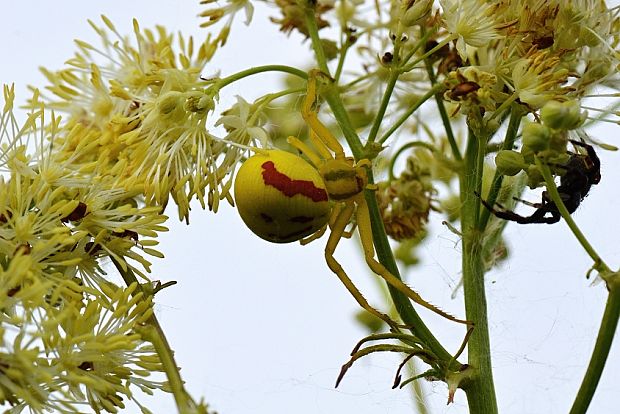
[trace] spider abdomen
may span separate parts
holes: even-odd
[[[234,192],[238,211],[243,221],[256,235],[270,242],[285,243],[296,241],[317,231],[327,223],[331,209],[325,183],[316,169],[300,157],[282,150],[264,150],[247,159],[240,168],[236,176]]]

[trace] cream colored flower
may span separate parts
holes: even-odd
[[[568,71],[559,64],[560,62],[559,58],[544,50],[533,54],[518,61],[514,66],[512,74],[512,79],[515,91],[521,101],[530,105],[535,108],[539,108],[552,99],[556,99],[567,93],[568,89],[563,86],[568,78]]]
[[[103,16],[104,28],[91,24],[100,36],[101,46],[97,47],[82,41],[77,42],[79,52],[69,62],[69,68],[59,72],[46,71],[55,98],[46,98],[50,106],[70,113],[65,125],[67,129],[82,128],[78,133],[65,133],[59,136],[66,159],[73,157],[72,146],[83,145],[84,139],[90,144],[87,161],[97,162],[97,171],[114,177],[114,186],[132,192],[136,188],[142,188],[147,202],[165,208],[170,197],[177,203],[180,218],[189,220],[189,203],[195,196],[205,208],[207,194],[222,186],[221,177],[214,179],[215,161],[225,148],[220,147],[214,152],[211,135],[206,128],[207,116],[213,108],[213,100],[218,91],[207,89],[208,83],[199,77],[215,51],[216,44],[207,39],[196,47],[192,38],[187,40],[180,36],[178,46],[173,42],[174,38],[161,27],[151,30],[141,30],[134,20],[134,41],[120,36],[112,23]]]
[[[444,23],[448,31],[456,40],[456,47],[460,56],[464,61],[468,55],[467,46],[480,47],[486,46],[492,41],[500,37],[498,30],[499,22],[494,19],[495,6],[483,0],[439,0],[443,11]]]

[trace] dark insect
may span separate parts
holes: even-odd
[[[76,221],[83,219],[87,214],[87,211],[88,207],[85,203],[81,202],[80,201],[73,211],[66,216],[60,219],[64,223]]]
[[[573,213],[588,194],[592,185],[598,184],[601,178],[600,169],[600,161],[593,147],[583,142],[570,140],[573,145],[585,148],[587,154],[571,153],[568,162],[561,167],[567,171],[560,177],[560,184],[557,188],[561,198],[569,213]],[[561,215],[557,206],[546,191],[543,191],[541,203],[533,203],[518,199],[515,199],[537,209],[531,216],[522,216],[506,209],[499,204],[495,204],[499,209],[491,205],[486,200],[480,199],[483,205],[499,218],[516,222],[521,224],[538,223],[554,224],[560,220]]]
[[[465,97],[471,93],[476,92],[480,87],[476,82],[470,81],[464,81],[452,88],[448,94],[450,98],[454,100],[458,100]]]

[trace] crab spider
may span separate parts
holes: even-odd
[[[398,326],[391,318],[370,305],[333,255],[341,238],[351,237],[351,231],[346,230],[353,217],[360,236],[365,260],[372,271],[381,277],[390,285],[418,304],[450,320],[472,326],[470,321],[460,320],[429,303],[376,260],[369,210],[364,194],[365,190],[375,190],[375,185],[369,185],[367,171],[372,162],[366,158],[355,162],[352,157],[347,157],[342,146],[326,126],[318,119],[316,107],[317,96],[317,76],[326,76],[319,71],[310,71],[306,96],[302,103],[301,113],[310,130],[309,136],[315,151],[296,137],[289,137],[288,142],[306,156],[310,163],[297,156],[281,150],[260,150],[243,164],[237,174],[235,185],[235,196],[239,213],[248,227],[258,235],[269,241],[282,243],[300,240],[301,244],[306,244],[321,237],[329,226],[331,230],[325,249],[325,257],[328,267],[340,280],[355,299],[364,309],[393,326]]]

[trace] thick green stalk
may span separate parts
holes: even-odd
[[[544,178],[548,193],[560,212],[563,218],[579,242],[594,262],[594,267],[600,274],[607,284],[609,295],[597,337],[596,343],[585,375],[570,412],[570,414],[581,414],[586,412],[595,392],[608,357],[615,333],[620,315],[620,278],[617,272],[613,273],[585,237],[566,208],[557,189],[549,167],[537,158],[536,163]]]
[[[412,333],[424,341],[441,361],[450,361],[451,369],[457,369],[461,365],[452,359],[451,355],[445,349],[424,323],[413,307],[408,297],[392,287],[387,285],[395,307],[405,324],[411,327]],[[382,218],[379,211],[374,191],[366,190],[365,196],[369,209],[371,219],[374,243],[378,260],[395,276],[400,278],[400,274],[384,228]],[[366,157],[360,139],[351,123],[338,91],[337,84],[324,89],[323,95],[330,106],[348,144],[357,160],[361,159]],[[309,7],[305,14],[305,21],[309,30],[318,65],[322,70],[327,71],[327,65],[323,54],[313,9]],[[369,171],[369,183],[373,184],[372,172]]]
[[[613,340],[618,322],[620,313],[620,284],[616,273],[613,277],[617,280],[608,284],[610,290],[596,342],[587,370],[572,407],[569,414],[581,414],[586,413],[595,392],[604,368]]]
[[[610,269],[598,254],[581,231],[575,222],[564,204],[555,184],[553,177],[548,166],[544,164],[537,156],[536,160],[536,164],[542,174],[546,184],[547,192],[557,207],[563,218],[579,242],[594,262],[594,268],[601,273],[611,273]]]
[[[480,206],[479,198],[474,194],[480,192],[482,176],[482,168],[485,151],[486,141],[485,137],[477,137],[470,130],[463,168],[460,179],[461,209],[461,220],[463,243],[462,267],[466,314],[467,319],[474,322],[475,326],[468,343],[468,363],[476,372],[464,386],[467,396],[470,414],[494,414],[498,413],[492,374],[485,288],[484,279],[484,267],[482,257],[482,234],[480,230],[478,221]]]
[[[316,17],[315,12],[316,2],[312,0],[297,0],[305,6],[303,7],[306,26],[311,40],[312,47],[315,53],[316,60],[320,70],[330,76],[329,68],[327,64],[327,59],[324,52],[318,31],[319,31],[316,21]]]
[[[197,406],[188,392],[184,389],[184,382],[180,375],[179,369],[174,359],[174,353],[170,346],[162,329],[155,315],[153,313],[147,321],[150,326],[146,327],[146,338],[154,347],[161,361],[165,371],[171,391],[175,399],[176,404],[180,414],[188,414],[195,413]],[[148,294],[130,269],[122,266],[120,262],[112,258],[113,263],[123,278],[127,286],[136,283],[138,287],[134,293],[143,292],[141,293]]]
[[[413,307],[408,297],[388,284],[387,286],[391,297],[394,303],[395,308],[405,325],[409,326],[412,333],[423,341],[441,361],[451,361],[451,355],[441,344],[424,323]],[[378,259],[393,275],[400,278],[400,274],[390,245],[386,234],[374,191],[366,191],[365,196],[369,209],[371,219],[373,234],[373,239]],[[452,369],[455,369],[460,364],[454,363]]]

